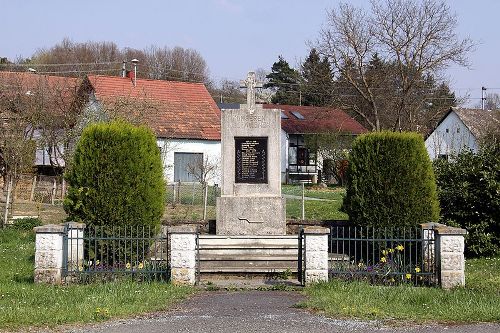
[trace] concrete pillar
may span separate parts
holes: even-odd
[[[81,268],[83,268],[84,260],[84,230],[86,225],[83,223],[71,222],[66,223],[67,233],[68,231],[67,238],[68,264],[68,271],[77,271]]]
[[[305,251],[305,284],[308,285],[312,283],[319,282],[328,281],[328,239],[329,229],[322,227],[307,227],[304,229]]]
[[[465,270],[464,247],[464,235],[468,232],[464,229],[442,226],[435,229],[436,245],[436,258],[439,283],[443,289],[448,289],[459,286],[465,286]]]
[[[35,227],[34,230],[36,234],[35,259],[35,267],[34,282],[39,283],[60,284],[62,281],[62,275],[64,251],[63,243],[64,239],[65,229],[64,225],[45,225],[43,226]]]
[[[171,282],[174,284],[195,285],[196,281],[196,255],[197,251],[196,246],[196,240],[197,230],[196,226],[174,226],[170,228],[170,250]]]

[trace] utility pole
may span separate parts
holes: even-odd
[[[485,108],[485,102],[486,98],[485,96],[485,92],[487,89],[487,88],[483,86],[482,88],[481,86],[481,105],[482,105],[481,109],[484,110]]]

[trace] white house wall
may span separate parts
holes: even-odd
[[[426,147],[431,160],[437,159],[441,155],[454,155],[465,149],[469,149],[476,153],[478,149],[478,145],[474,136],[461,120],[456,113],[452,111],[448,115],[428,137],[425,142]]]
[[[161,148],[162,154],[162,158],[164,169],[164,173],[166,180],[170,183],[174,181],[174,152],[183,153],[203,153],[203,158],[209,157],[208,158],[209,163],[214,163],[218,165],[218,170],[213,178],[208,180],[210,184],[220,184],[221,164],[221,145],[220,141],[204,140],[169,139],[161,138],[157,138],[157,145]]]

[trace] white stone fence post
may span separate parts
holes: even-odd
[[[35,266],[34,283],[62,284],[62,275],[64,256],[64,245],[65,225],[56,225],[51,224],[33,228],[36,234]]]
[[[170,230],[170,251],[171,279],[172,284],[195,285],[196,281],[196,276],[197,232],[197,226],[173,226]]]
[[[436,248],[436,259],[439,283],[443,289],[449,289],[454,287],[465,286],[465,269],[464,246],[464,237],[467,232],[465,229],[456,228],[445,226],[440,226],[435,228]]]
[[[329,276],[328,271],[328,239],[329,229],[322,227],[307,227],[304,229],[305,267],[305,284],[308,285],[318,282],[328,281]]]

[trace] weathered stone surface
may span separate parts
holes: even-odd
[[[37,234],[36,236],[35,247],[36,249],[41,251],[54,250],[62,250],[63,246],[63,238],[61,234],[48,234],[42,233],[44,234]]]
[[[274,109],[267,109],[257,106],[253,114],[251,116],[244,104],[241,109],[230,109],[222,110],[221,114],[222,168],[223,172],[222,177],[222,196],[229,195],[242,196],[259,194],[270,196],[281,196],[280,146],[281,134],[281,114],[280,110]],[[235,183],[235,164],[236,159],[235,152],[235,137],[267,137],[268,142],[267,153],[267,170],[268,182],[263,184],[257,184]]]
[[[306,270],[305,275],[305,279],[306,285],[313,283],[321,282],[325,282],[328,281],[328,271],[326,270]]]
[[[64,225],[61,225],[50,224],[46,225],[40,226],[34,228],[35,233],[39,234],[44,233],[55,233],[62,234],[65,232],[65,228]]]
[[[450,236],[440,236],[441,240],[440,241],[440,247],[442,252],[464,252],[464,237]]]
[[[172,267],[171,272],[171,280],[173,284],[180,285],[194,285],[196,281],[195,269],[181,268],[176,268]]]
[[[196,252],[194,251],[184,251],[172,250],[171,253],[171,267],[180,268],[190,268],[195,269],[196,265]]]
[[[456,287],[465,286],[465,275],[463,271],[442,271],[441,274],[441,287],[444,289],[450,289]]]
[[[180,234],[194,234],[198,231],[198,227],[195,225],[175,225],[177,226],[172,226],[169,228],[169,232],[171,233]]]
[[[329,233],[329,229],[324,227],[316,226],[309,226],[305,228],[304,229],[304,234],[309,235],[328,235]]]
[[[286,234],[285,200],[281,197],[281,172],[280,167],[281,141],[281,111],[276,109],[265,109],[250,102],[239,109],[231,109],[223,110],[221,115],[222,171],[221,197],[217,201],[217,214],[216,231],[218,235],[282,235]]]
[[[321,270],[328,269],[328,253],[325,249],[325,251],[320,251],[310,252],[306,250],[306,254],[305,259],[306,270]]]
[[[55,250],[53,251],[36,251],[35,256],[35,268],[38,269],[50,268],[51,269],[61,269],[63,261],[62,259],[63,255],[63,250]]]
[[[270,197],[248,196],[242,197],[233,196],[229,197],[223,197],[217,198],[217,218],[216,231],[218,235],[286,235],[285,210],[285,199],[279,197]]]
[[[171,250],[186,251],[194,251],[196,248],[196,235],[194,234],[172,234],[171,237]]]
[[[34,276],[34,282],[37,283],[57,284],[61,284],[62,280],[61,279],[61,269],[35,269]]]
[[[464,257],[463,253],[457,252],[453,253],[441,253],[441,269],[445,271],[459,271],[464,270]]]
[[[308,252],[311,251],[311,252],[320,251],[327,253],[328,249],[328,235],[319,235],[316,234],[312,235],[306,235],[307,248],[306,248]]]

